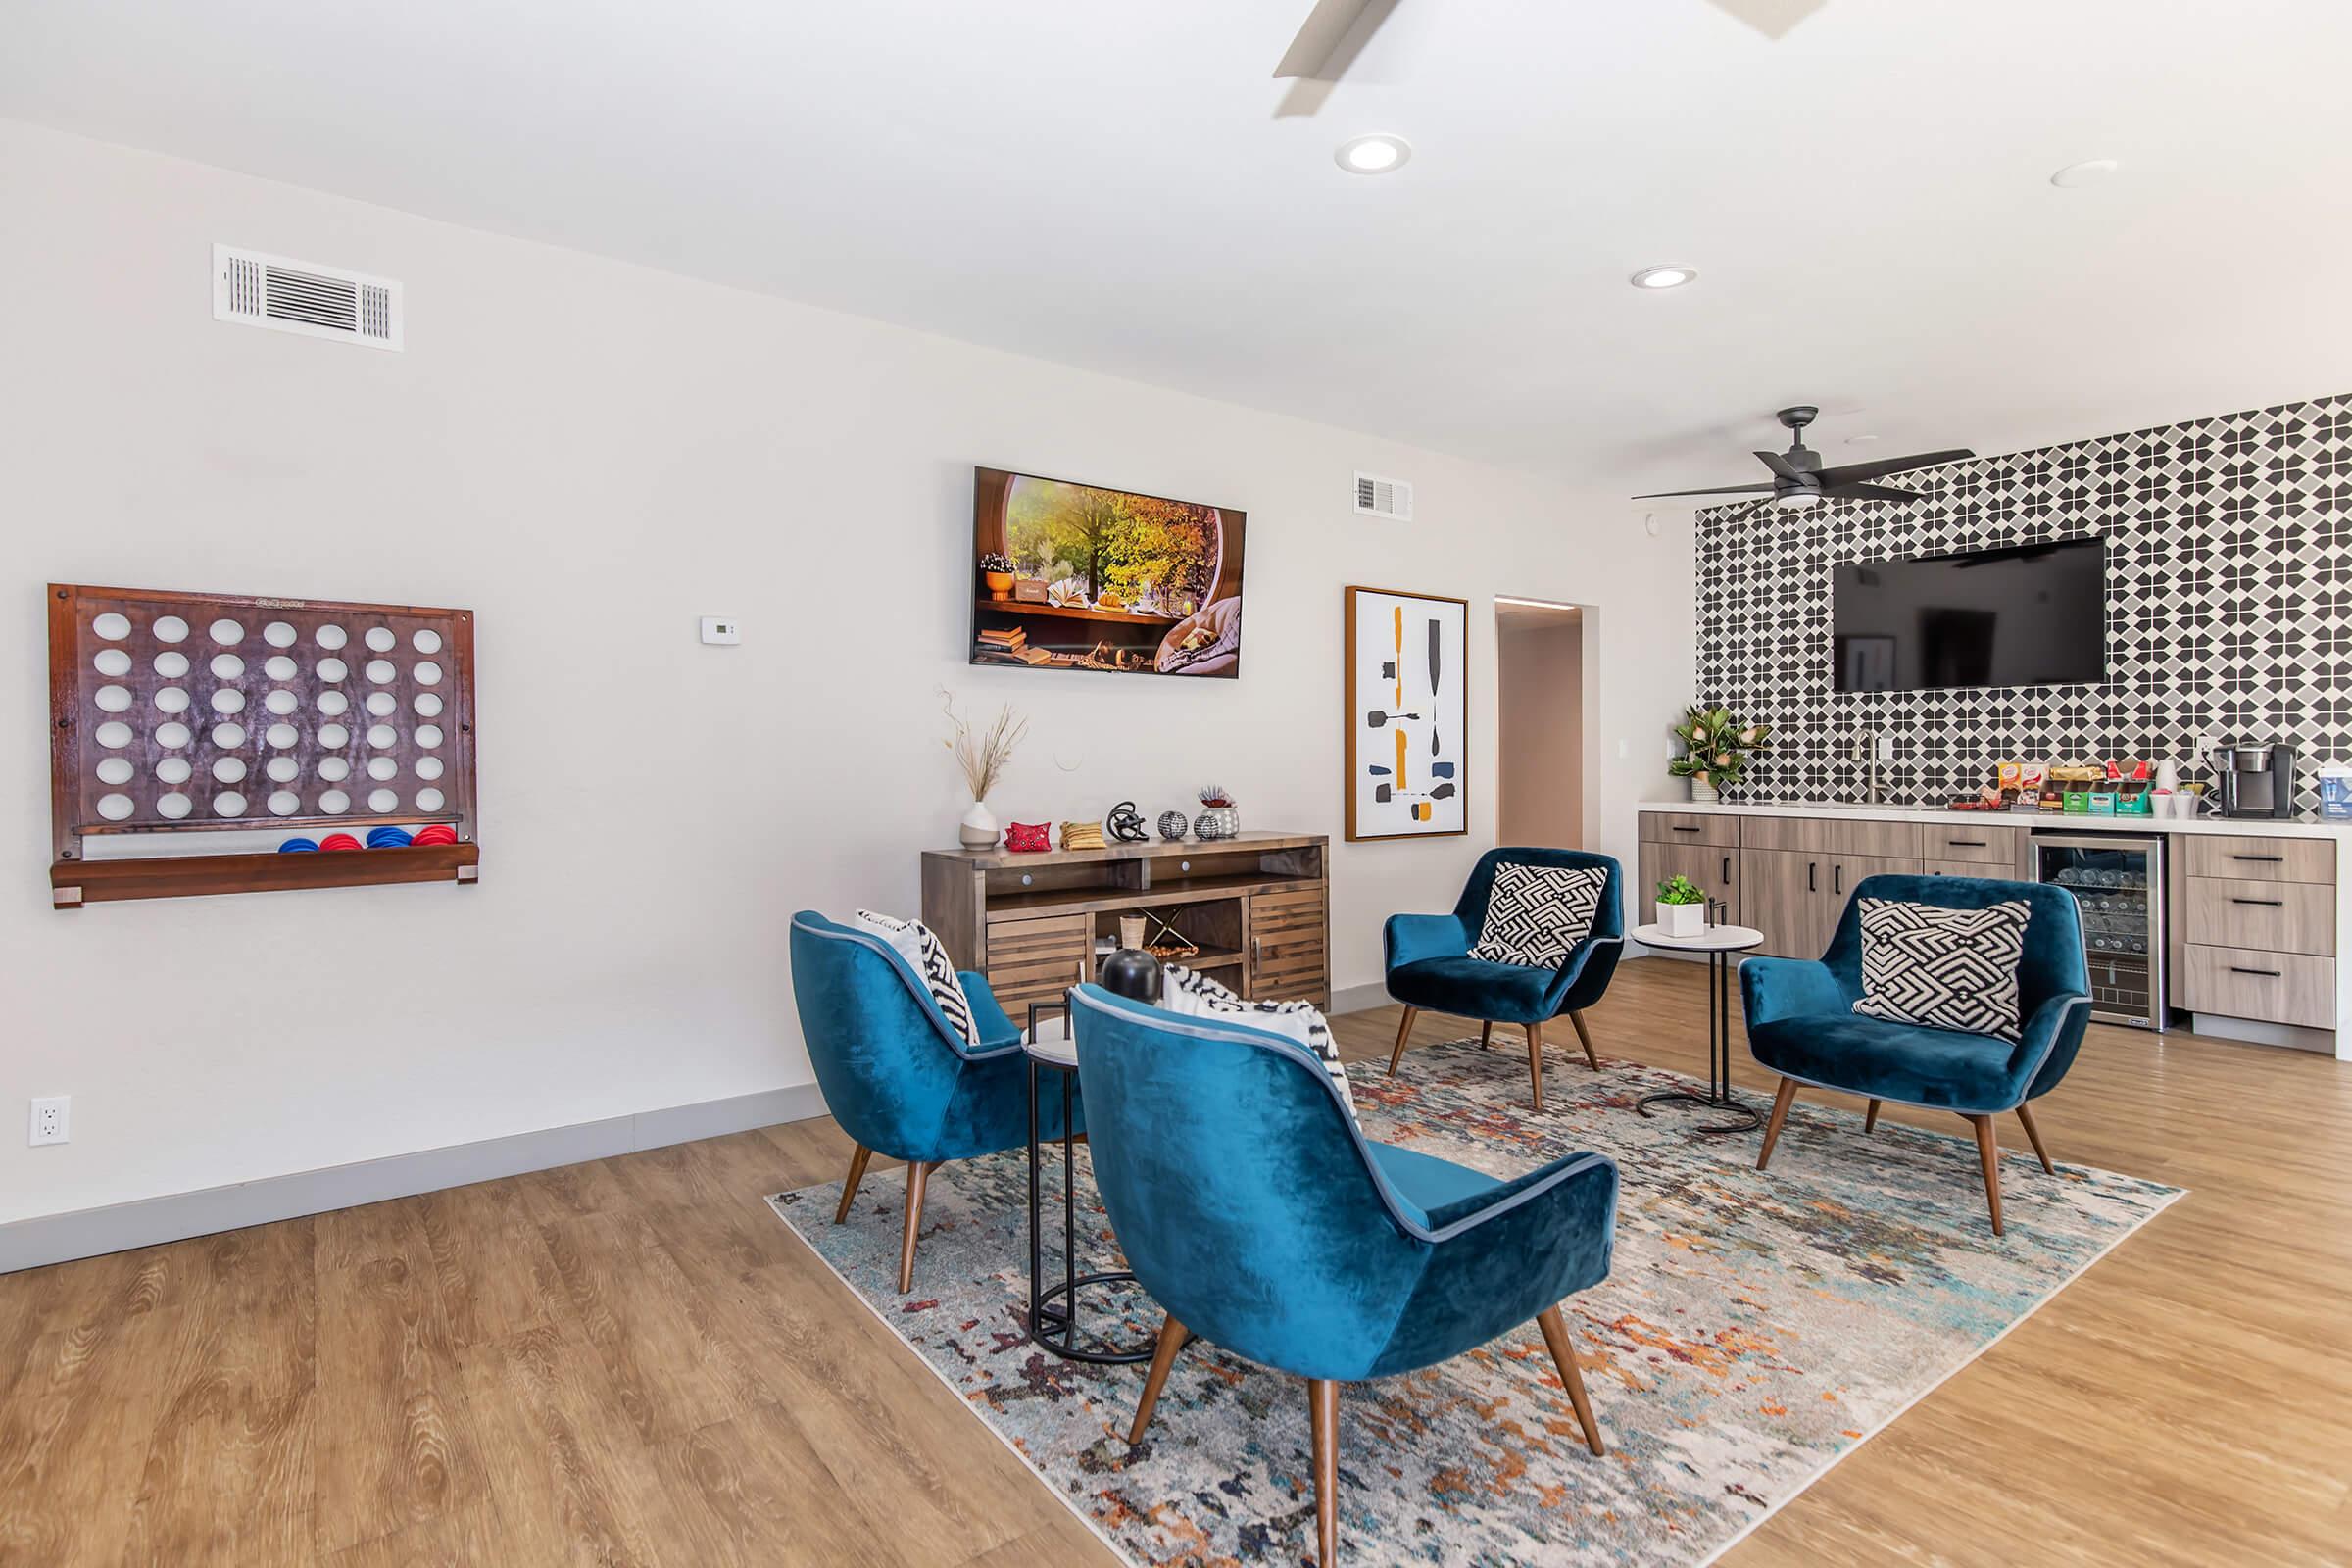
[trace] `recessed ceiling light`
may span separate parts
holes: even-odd
[[[1403,138],[1391,134],[1377,133],[1355,137],[1342,144],[1335,155],[1339,166],[1353,173],[1374,174],[1392,172],[1405,163],[1411,155],[1411,147]]]
[[[1882,439],[1878,434],[1854,434],[1845,438],[1847,444],[1865,444],[1874,443]]]
[[[1698,275],[1695,269],[1682,266],[1665,266],[1646,269],[1634,274],[1630,280],[1637,288],[1654,290],[1670,289],[1688,284]]]
[[[2112,176],[2119,169],[2119,161],[2109,158],[2099,158],[2077,163],[2058,170],[2050,175],[2049,182],[2054,186],[2065,188],[2078,188],[2098,183]]]

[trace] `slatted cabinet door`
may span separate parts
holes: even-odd
[[[1022,918],[995,918],[987,921],[986,977],[997,1001],[1016,1025],[1026,1028],[1028,1006],[1035,1002],[1059,1003],[1068,988],[1091,978],[1091,919],[1085,912]]]
[[[1322,885],[1257,893],[1250,896],[1250,994],[1254,1000],[1306,1000],[1321,1007],[1329,1004],[1328,986],[1327,906]]]

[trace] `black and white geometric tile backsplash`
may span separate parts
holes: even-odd
[[[1847,798],[1860,788],[1864,764],[1851,758],[1857,731],[1893,736],[1897,758],[1881,766],[1890,801],[1933,801],[1975,790],[1998,760],[2176,759],[2187,779],[2206,776],[2192,751],[2200,737],[2298,745],[2297,808],[2316,810],[2316,766],[2352,757],[2352,395],[2244,413],[1924,470],[1889,481],[1928,491],[1916,503],[1829,503],[1804,511],[1714,507],[1697,513],[1699,696],[1777,728],[1773,753],[1757,760],[1740,799]],[[1936,554],[2095,535],[2107,537],[2109,682],[2101,684],[1841,695],[1831,686],[1831,573],[1834,563]]]

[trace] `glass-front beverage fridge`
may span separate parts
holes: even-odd
[[[2095,1019],[2153,1029],[2165,1027],[2163,875],[2163,838],[2105,833],[2036,834],[2033,839],[2035,880],[2068,889],[2081,907]]]

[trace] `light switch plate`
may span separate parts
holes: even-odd
[[[703,616],[701,620],[701,642],[707,645],[730,646],[741,644],[741,628],[739,620],[731,616]]]

